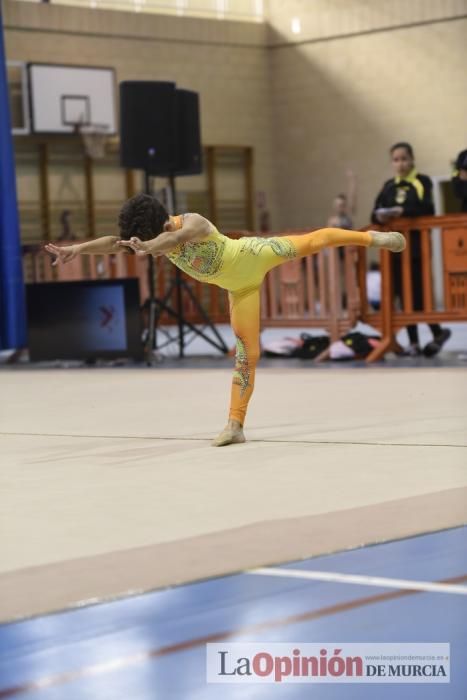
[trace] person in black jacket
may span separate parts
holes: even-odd
[[[390,154],[395,176],[384,183],[383,187],[376,199],[372,213],[372,222],[386,224],[393,218],[402,217],[415,217],[434,214],[431,179],[427,176],[418,173],[415,168],[414,153],[411,144],[404,142],[398,142],[391,147]],[[410,244],[413,310],[423,310],[423,296],[421,246],[421,231],[411,231]],[[429,324],[434,339],[424,347],[423,353],[427,356],[432,356],[438,353],[451,334],[450,329],[444,329],[438,324]],[[404,354],[411,356],[421,355],[417,325],[412,324],[407,327],[410,345]],[[400,257],[393,266],[394,293],[402,299],[402,271]]]
[[[454,193],[461,201],[461,212],[467,212],[467,149],[459,153],[456,160],[455,169],[451,180]]]

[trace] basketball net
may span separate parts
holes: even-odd
[[[108,128],[103,125],[94,125],[84,126],[78,125],[77,129],[81,137],[86,155],[93,160],[97,159],[101,159],[105,157],[106,149],[106,139]]]

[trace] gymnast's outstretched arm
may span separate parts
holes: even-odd
[[[200,240],[208,236],[212,229],[212,224],[201,215],[192,213],[177,217],[171,217],[164,227],[164,231],[151,240],[141,241],[138,237],[133,237],[128,241],[116,236],[105,236],[81,243],[61,246],[51,243],[45,246],[46,251],[56,256],[52,264],[56,265],[60,262],[65,263],[74,259],[77,255],[86,254],[108,254],[122,252],[130,252],[128,248],[140,255],[152,255],[156,257],[171,251],[180,244],[193,240]]]
[[[205,218],[198,214],[194,213],[181,216],[171,217],[169,221],[164,225],[164,231],[152,239],[145,241],[135,236],[132,237],[128,240],[120,240],[118,246],[131,249],[138,254],[146,254],[156,257],[172,251],[179,245],[191,241],[201,240],[209,235],[213,227],[211,223]]]
[[[78,255],[85,254],[109,254],[113,253],[124,252],[119,245],[120,238],[117,236],[105,236],[89,241],[83,243],[60,246],[51,243],[45,244],[45,250],[50,253],[57,256],[52,264],[55,266],[60,262],[65,263],[70,261]]]

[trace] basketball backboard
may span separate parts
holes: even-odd
[[[109,135],[116,134],[115,74],[113,68],[87,67],[47,64],[28,64],[32,130],[35,133],[74,133],[79,123],[81,130],[93,131],[93,125],[97,125]]]

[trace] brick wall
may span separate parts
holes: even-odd
[[[118,79],[173,79],[181,86],[201,93],[203,143],[249,145],[255,149],[255,189],[266,191],[274,227],[317,226],[325,223],[334,194],[345,187],[344,168],[351,165],[359,177],[359,224],[366,223],[374,195],[384,179],[390,176],[387,149],[396,140],[410,140],[415,147],[419,169],[433,176],[450,173],[450,159],[466,145],[467,0],[268,0],[266,7],[269,24],[209,20],[95,10],[6,0],[3,5],[8,59],[115,66]],[[291,33],[291,17],[301,19],[301,34]]]

